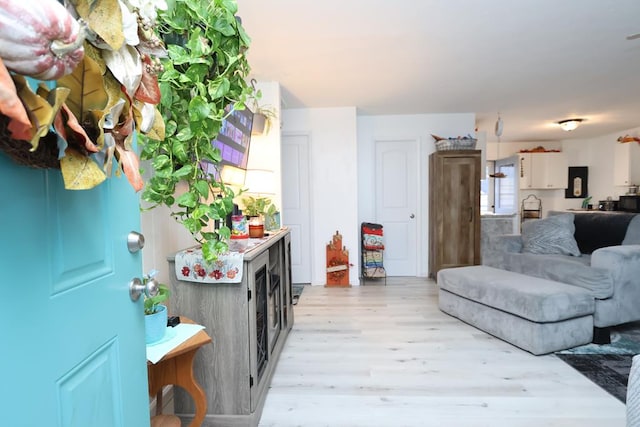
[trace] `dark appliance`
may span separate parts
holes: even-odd
[[[598,209],[601,211],[614,211],[618,210],[618,201],[616,201],[608,199],[609,200],[603,200],[599,201]]]
[[[621,195],[618,204],[618,209],[622,211],[629,212],[640,212],[640,195]]]

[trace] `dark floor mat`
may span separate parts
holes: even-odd
[[[632,361],[632,355],[605,354],[557,354],[555,355],[571,366],[593,382],[624,403],[626,402],[626,395],[627,383]]]

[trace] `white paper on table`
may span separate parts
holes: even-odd
[[[201,330],[205,329],[205,327],[201,325],[180,323],[174,327],[167,327],[167,331],[165,333],[165,337],[156,343],[148,344],[146,347],[147,360],[154,364],[158,362],[163,357],[172,350],[193,336]]]

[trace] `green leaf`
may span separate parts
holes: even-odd
[[[230,237],[231,235],[231,231],[228,227],[224,226],[218,230],[218,231],[220,238],[227,241]]]
[[[193,136],[193,133],[190,127],[182,127],[176,135],[177,140],[180,141],[186,141],[190,140]]]
[[[165,155],[160,155],[156,157],[155,157],[152,163],[153,166],[155,170],[160,170],[171,166],[171,161],[169,157]]]
[[[168,138],[174,135],[177,129],[177,125],[175,121],[174,120],[170,120],[165,122],[165,138]]]
[[[186,192],[179,196],[176,200],[177,204],[180,206],[186,207],[190,207],[192,208],[196,206],[197,202],[197,198],[194,194],[190,192]]]
[[[181,162],[185,163],[189,161],[189,154],[187,148],[188,144],[184,141],[179,139],[173,142],[172,148],[172,152],[173,156]]]
[[[201,229],[202,228],[199,221],[197,219],[191,218],[185,218],[182,223],[186,227],[189,232],[193,234],[197,234]]]
[[[144,302],[144,311],[146,315],[155,313],[158,305],[169,299],[170,293],[168,286],[164,284],[159,284],[158,289],[158,293],[151,297],[145,297]]]
[[[173,65],[179,65],[189,63],[191,59],[191,56],[187,50],[180,46],[174,45],[169,45],[167,48],[169,57],[172,61]]]
[[[190,165],[185,165],[180,168],[173,173],[173,176],[179,179],[182,179],[187,177],[191,175],[193,172],[194,166],[189,164]]]
[[[217,253],[215,249],[215,241],[209,240],[203,244],[201,248],[202,250],[203,258],[206,260],[210,262],[215,261],[217,258]]]
[[[185,73],[189,80],[195,82],[200,82],[204,81],[209,71],[209,66],[208,61],[203,60],[199,63],[193,64],[189,67]]]
[[[215,99],[223,97],[229,92],[231,84],[229,80],[225,77],[220,77],[215,80],[210,82],[208,86],[208,93],[211,98]]]
[[[189,105],[189,116],[191,121],[203,120],[208,117],[211,112],[211,108],[209,104],[201,97],[196,97],[192,99]]]
[[[209,184],[207,181],[203,180],[198,180],[200,181],[197,181],[193,184],[197,191],[200,196],[206,199],[209,195]]]

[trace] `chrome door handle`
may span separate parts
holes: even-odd
[[[131,300],[135,302],[139,299],[143,293],[146,297],[151,297],[157,295],[159,290],[159,285],[158,281],[154,277],[157,272],[158,271],[154,271],[145,276],[142,280],[136,277],[132,279],[129,283],[129,291]]]
[[[414,219],[415,217],[416,216],[412,213],[411,215],[410,213],[410,219]]]

